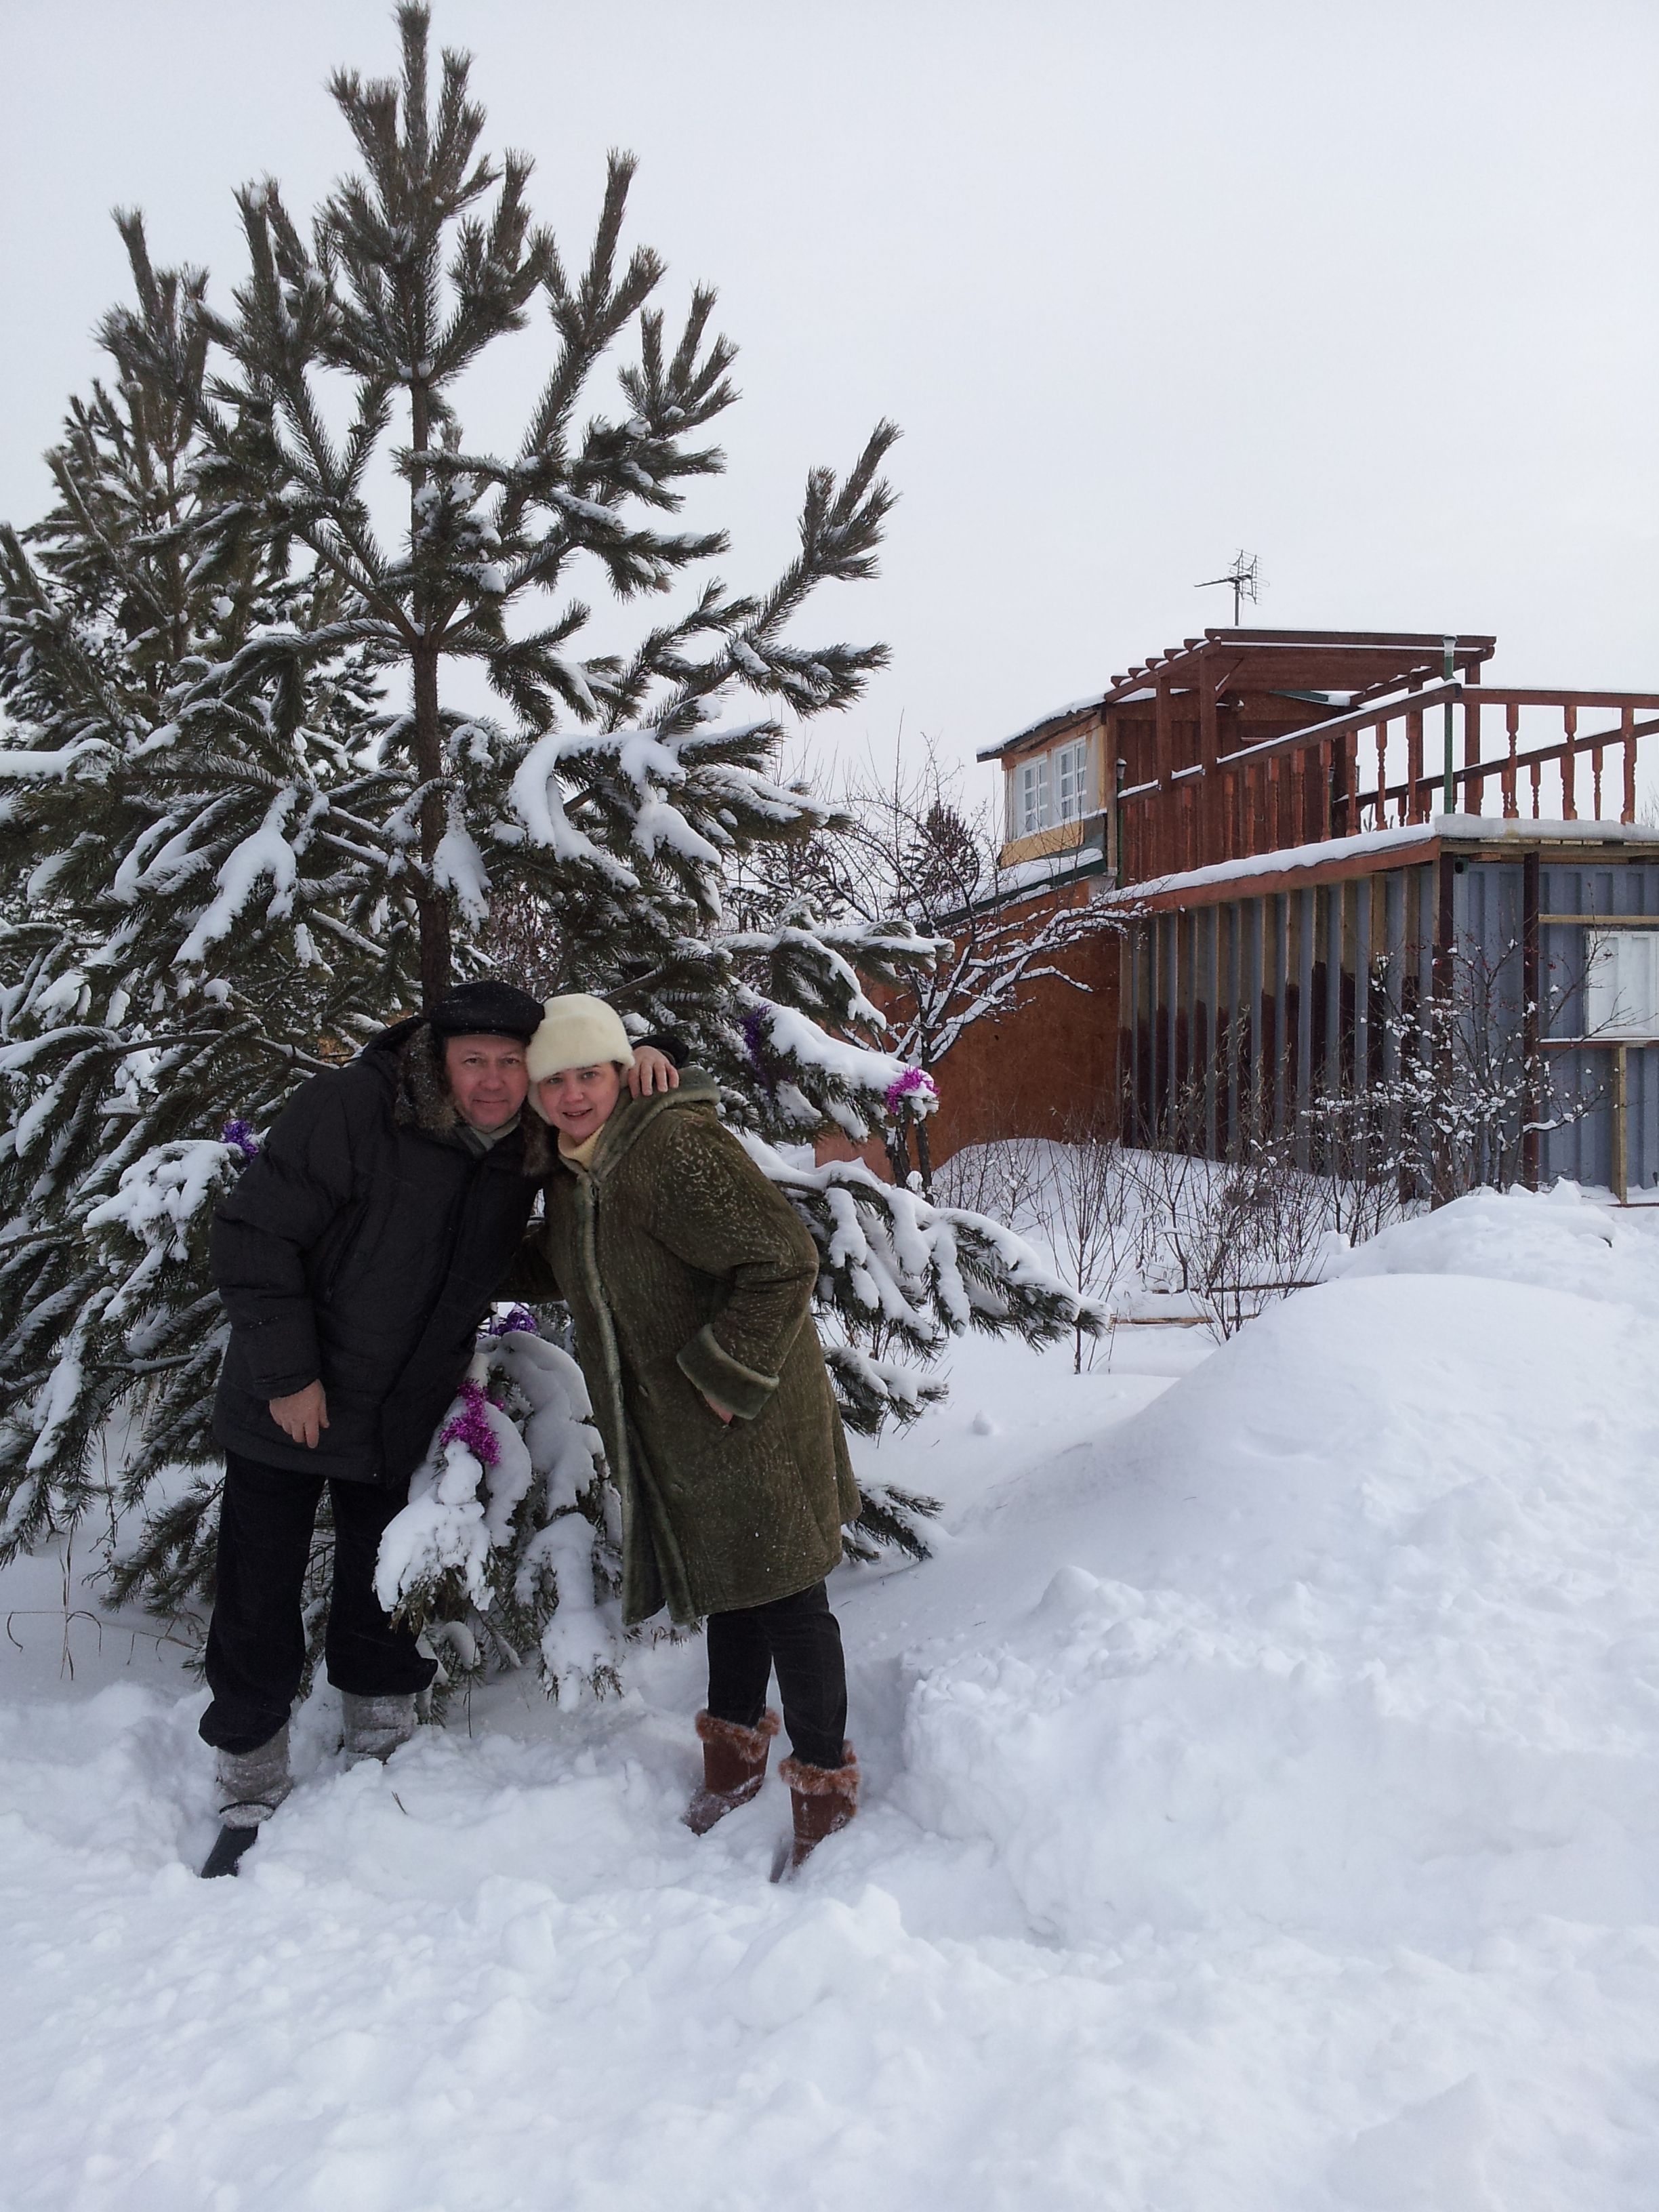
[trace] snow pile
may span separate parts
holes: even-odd
[[[914,1655],[906,1740],[908,1801],[924,1825],[995,1849],[1036,1932],[1073,1944],[1110,1938],[1144,1921],[1167,1929],[1258,1919],[1297,1934],[1459,1951],[1519,1907],[1576,1919],[1659,1913],[1659,1501],[1651,1470],[1659,1407],[1650,1322],[1630,1309],[1509,1283],[1398,1273],[1342,1281],[1279,1305],[1109,1443],[1077,1458],[1065,1484],[1067,1561],[1010,1631],[959,1656]],[[1003,1498],[985,1523],[1023,1554],[1018,1498]],[[1427,1249],[1445,1255],[1446,1232],[1428,1224]],[[1409,1254],[1413,1225],[1397,1233],[1396,1266]]]
[[[926,1565],[837,1577],[866,1808],[791,1887],[765,1879],[787,1811],[778,1783],[700,1841],[678,1819],[694,1773],[701,1646],[664,1642],[630,1656],[625,1696],[566,1711],[508,1681],[380,1767],[342,1768],[331,1693],[319,1692],[295,1725],[300,1783],[236,1881],[203,1887],[188,1871],[211,1835],[196,1695],[131,1685],[15,1698],[0,1709],[0,1885],[12,1998],[0,2027],[0,2123],[20,2205],[279,2212],[309,2204],[768,2212],[775,2205],[1098,2212],[1647,2212],[1659,2142],[1659,1222],[1565,1194],[1472,1200],[1388,1234],[1206,1358],[1193,1331],[1122,1333],[1113,1357],[1185,1362],[1174,1382],[993,1343],[960,1352],[955,1402],[860,1459],[860,1471],[944,1495],[945,1534]]]
[[[1620,1211],[1587,1199],[1577,1185],[1564,1180],[1547,1193],[1478,1191],[1437,1212],[1389,1228],[1327,1270],[1352,1277],[1381,1274],[1451,1275],[1528,1285],[1608,1303],[1623,1304],[1659,1319],[1659,1269],[1656,1266],[1653,1215],[1646,1210]]]

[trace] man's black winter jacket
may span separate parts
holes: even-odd
[[[276,1119],[259,1152],[216,1209],[210,1248],[213,1276],[233,1326],[215,1407],[214,1433],[220,1444],[268,1465],[338,1478],[402,1485],[422,1459],[471,1358],[476,1332],[512,1264],[550,1154],[536,1124],[528,1160],[525,1130],[517,1127],[482,1153],[467,1140],[415,1018],[385,1031],[349,1066],[311,1079]],[[270,1414],[269,1402],[322,1380],[330,1423],[314,1450],[291,1441]],[[681,1060],[678,1039],[660,1035],[649,1041]]]

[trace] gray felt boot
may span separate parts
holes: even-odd
[[[246,1753],[217,1751],[216,1766],[216,1805],[222,1824],[221,1832],[202,1871],[205,1879],[235,1874],[240,1859],[256,1840],[260,1826],[269,1820],[292,1788],[289,1761],[289,1728],[287,1723],[266,1743]]]
[[[372,1758],[384,1762],[397,1748],[412,1738],[416,1724],[416,1698],[413,1693],[368,1696],[343,1692],[343,1741],[346,1755],[354,1760]]]

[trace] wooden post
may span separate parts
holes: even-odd
[[[1159,677],[1156,687],[1154,748],[1158,793],[1152,803],[1155,813],[1151,841],[1154,871],[1158,875],[1175,872],[1180,865],[1174,856],[1174,827],[1171,818],[1174,810],[1170,799],[1173,766],[1173,742],[1170,686],[1167,677]]]
[[[1626,706],[1621,713],[1621,731],[1623,738],[1624,781],[1623,805],[1620,818],[1622,823],[1631,824],[1635,822],[1637,811],[1636,775],[1637,742],[1634,733],[1634,708]]]
[[[1408,823],[1419,820],[1419,799],[1423,774],[1423,716],[1420,709],[1413,709],[1407,717],[1407,779],[1408,787],[1403,818]]]
[[[1207,866],[1225,857],[1221,848],[1222,787],[1218,769],[1218,730],[1216,695],[1212,680],[1200,659],[1197,677],[1200,717],[1200,775],[1198,802],[1200,865]]]
[[[1564,818],[1570,821],[1577,819],[1575,789],[1576,755],[1572,748],[1577,736],[1577,710],[1575,706],[1567,703],[1563,709],[1565,731],[1567,742],[1561,761],[1564,811]]]
[[[1504,819],[1519,818],[1516,781],[1519,708],[1511,702],[1506,708],[1507,758],[1502,771],[1503,814]]]
[[[1464,714],[1464,759],[1466,767],[1479,767],[1480,760],[1480,702],[1466,692],[1463,701]],[[1465,777],[1464,804],[1466,811],[1478,815],[1483,812],[1484,775]]]

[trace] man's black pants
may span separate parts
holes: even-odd
[[[707,1708],[712,1717],[753,1728],[762,1717],[769,1676],[776,1669],[785,1725],[793,1753],[802,1763],[826,1769],[843,1765],[847,1705],[846,1672],[839,1628],[829,1604],[825,1584],[820,1582],[804,1591],[766,1605],[710,1615],[706,1625],[709,1679]]]
[[[207,1743],[234,1754],[256,1750],[286,1723],[303,1673],[307,1641],[301,1612],[303,1582],[325,1478],[275,1468],[228,1452],[217,1543],[216,1591],[206,1649],[206,1676],[214,1697],[198,1727]],[[374,1576],[380,1535],[406,1500],[406,1486],[329,1480],[335,1535],[332,1585],[325,1643],[327,1679],[340,1690],[364,1696],[410,1694],[428,1686],[436,1664],[418,1651],[414,1632],[392,1624],[374,1593]]]

